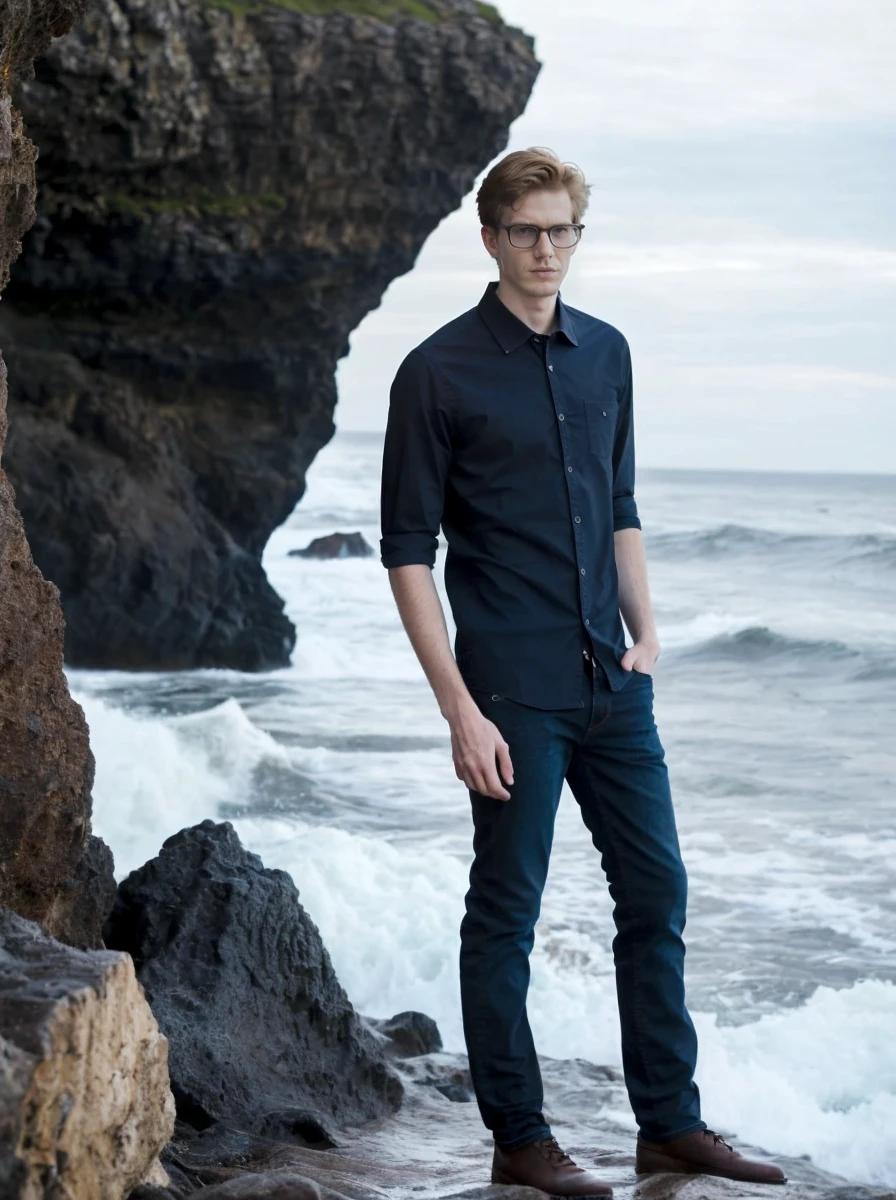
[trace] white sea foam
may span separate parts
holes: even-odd
[[[244,801],[252,770],[264,757],[283,762],[286,752],[266,733],[254,726],[234,699],[198,713],[164,718],[128,713],[83,690],[72,687],[73,696],[85,709],[96,766],[93,796],[93,830],[113,848],[117,880],[158,853],[163,839],[180,829],[218,814],[221,803]]]

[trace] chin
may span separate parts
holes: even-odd
[[[560,273],[544,277],[533,275],[527,276],[523,286],[529,288],[533,288],[541,290],[555,290],[559,287],[560,279]]]

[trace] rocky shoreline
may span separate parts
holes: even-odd
[[[0,313],[0,335],[14,368],[7,429],[7,369],[0,356],[0,1192],[1,1200],[225,1200],[538,1199],[532,1189],[489,1186],[490,1137],[480,1121],[464,1056],[444,1053],[435,1023],[421,1012],[363,1016],[352,1007],[294,881],[242,846],[231,824],[208,819],[167,836],[156,856],[116,884],[111,851],[90,826],[94,762],[85,715],[68,691],[62,660],[117,666],[264,665],[287,658],[292,631],[260,570],[261,547],[301,494],[304,469],[332,433],[333,367],[354,327],[497,148],[535,75],[530,40],[469,1],[393,4],[430,14],[395,25],[347,14],[324,18],[288,5],[189,0],[51,0],[35,5],[0,0],[0,291],[21,256]],[[763,1192],[701,1177],[636,1181],[631,1134],[593,1115],[600,1104],[625,1104],[619,1072],[584,1062],[542,1059],[551,1123],[574,1155],[616,1184],[619,1197],[737,1197]],[[782,1160],[800,1200],[892,1200],[892,1190],[856,1187],[796,1160]],[[384,104],[397,110],[391,144],[405,156],[391,175],[375,135]],[[41,217],[22,254],[22,240],[36,221],[38,153],[11,98],[17,93],[41,148]],[[291,228],[275,223],[286,175],[302,166],[301,185],[285,197]],[[373,105],[365,71],[395,79],[395,90]],[[256,148],[237,136],[253,112],[255,134],[272,127],[279,136]],[[340,95],[348,115],[337,131],[325,121]],[[198,164],[211,190],[191,189]],[[282,157],[294,140],[301,160]]]
[[[309,1200],[412,1200],[539,1200],[533,1189],[489,1185],[491,1139],[480,1120],[464,1055],[445,1053],[434,1021],[412,1010],[387,1019],[357,1014],[335,974],[328,954],[289,874],[267,867],[241,845],[231,823],[205,820],[166,839],[158,855],[122,880],[103,930],[106,948],[83,951],[49,938],[38,924],[0,909],[0,945],[3,957],[0,1027],[6,1070],[0,1089],[0,1194],[7,1197],[71,1195],[89,1200],[185,1200],[189,1197]],[[625,1109],[621,1072],[584,1061],[541,1058],[549,1117],[555,1132],[578,1160],[614,1185],[617,1197],[759,1197],[768,1189],[705,1177],[634,1176],[633,1136],[595,1112]],[[807,1159],[775,1156],[789,1174],[788,1195],[805,1200],[892,1200],[892,1190],[858,1186],[816,1169]]]

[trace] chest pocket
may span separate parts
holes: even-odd
[[[589,447],[592,452],[607,460],[611,457],[618,415],[618,390],[609,384],[602,384],[584,399]]]

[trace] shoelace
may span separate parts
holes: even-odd
[[[713,1130],[707,1128],[702,1131],[706,1136],[712,1136],[714,1143],[714,1145],[720,1143],[726,1146],[730,1150],[735,1153],[734,1147]]]
[[[540,1152],[550,1161],[555,1162],[559,1165],[575,1165],[574,1161],[560,1146],[555,1137],[549,1137],[538,1142]]]

